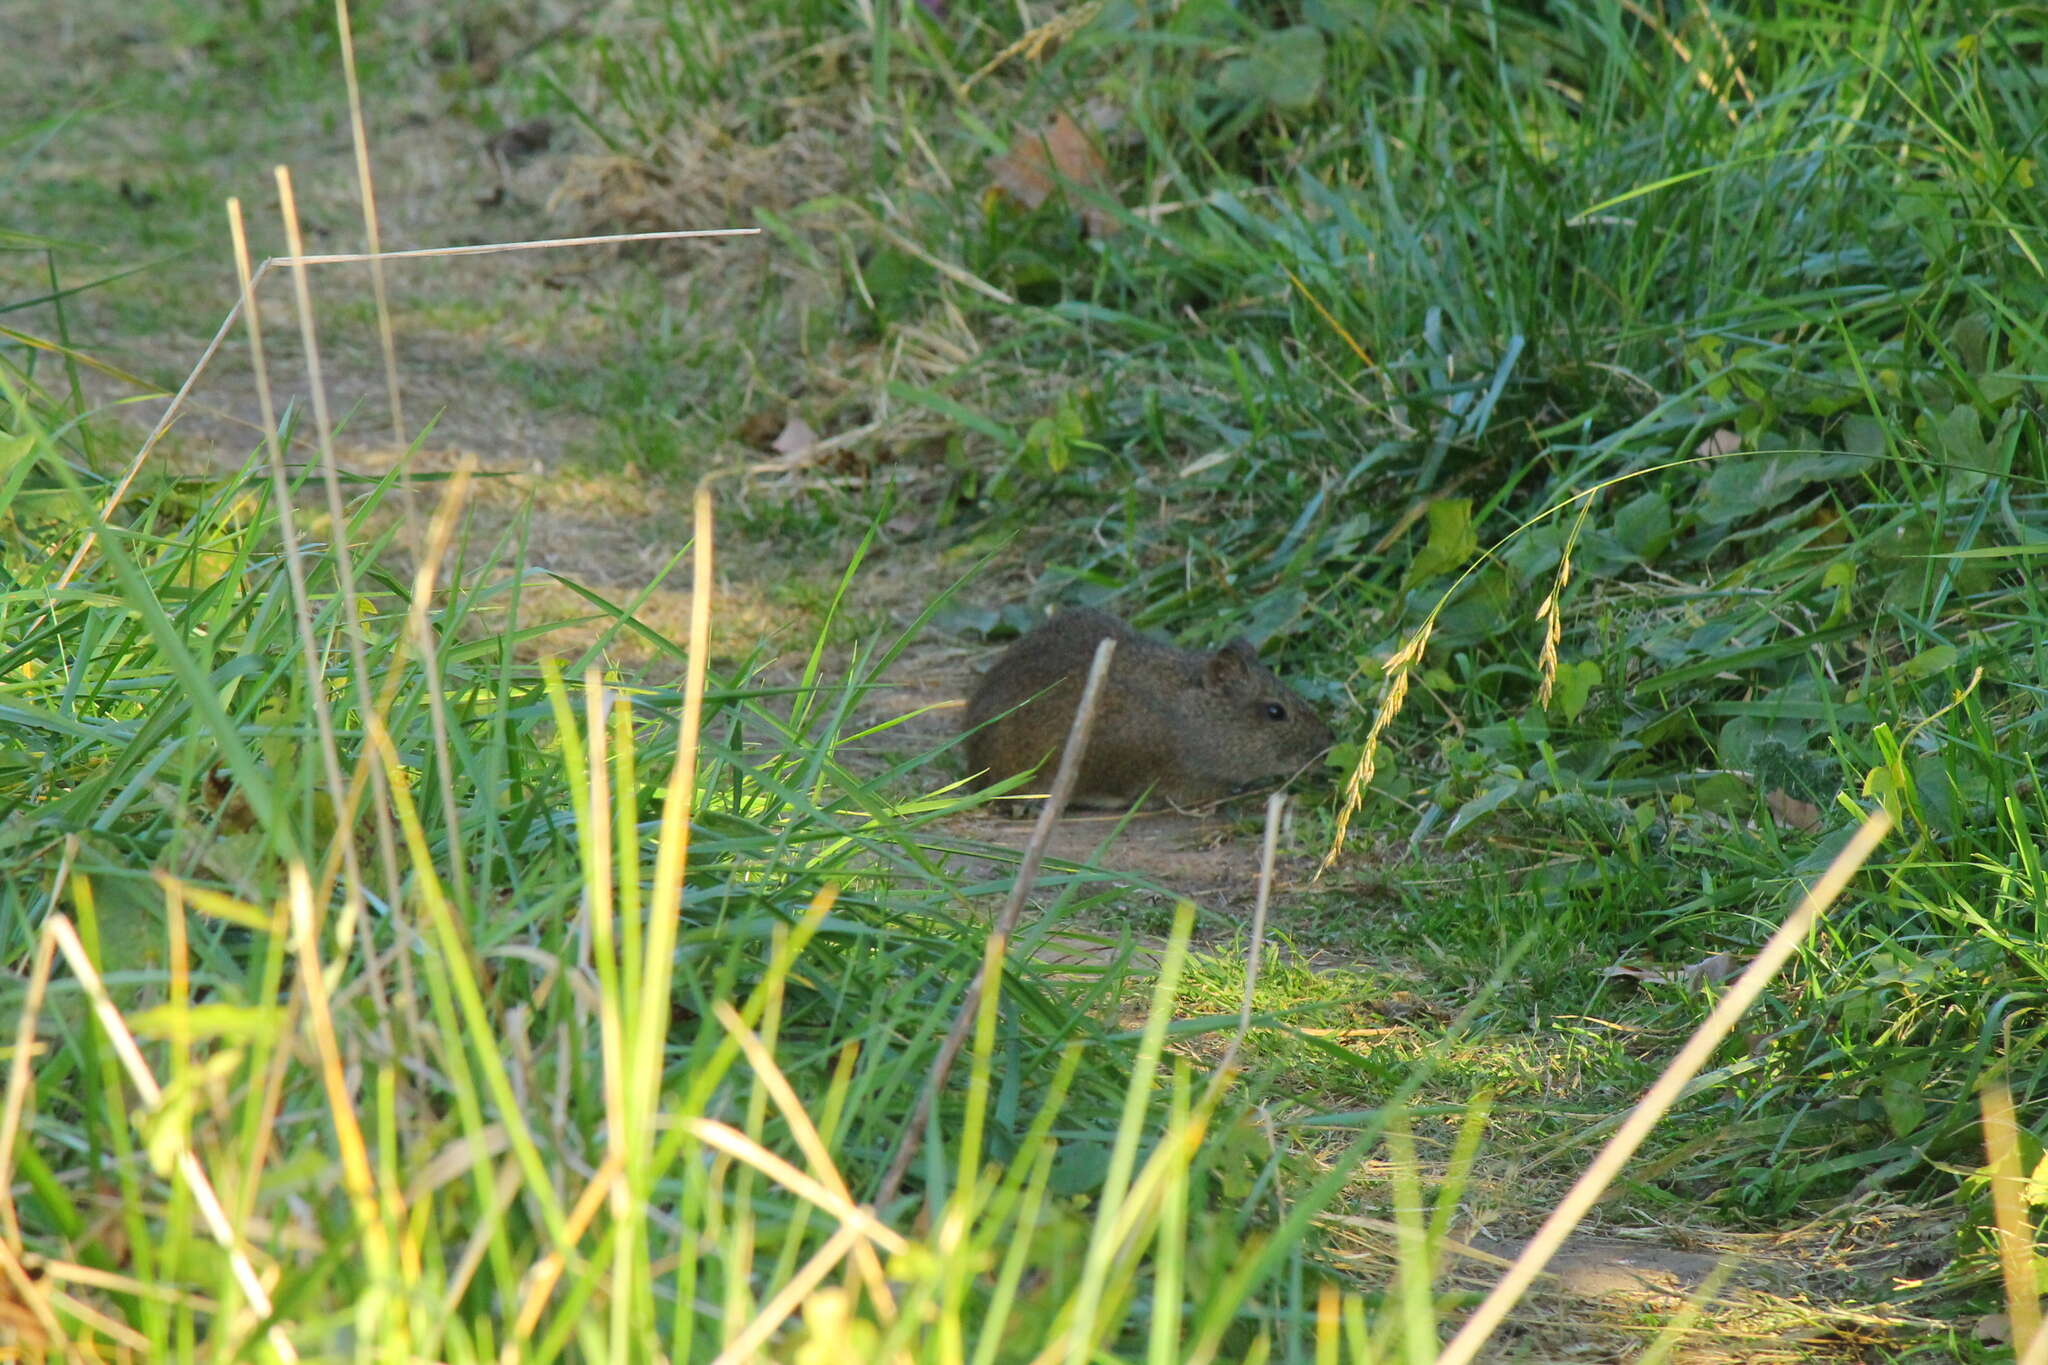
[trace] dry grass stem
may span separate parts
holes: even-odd
[[[997,53],[960,83],[958,94],[963,99],[981,81],[1021,54],[1034,61],[1041,58],[1048,47],[1085,27],[1092,22],[1101,8],[1101,0],[1089,0],[1069,11],[1057,14],[1045,23],[1031,29]]]
[[[514,1344],[529,1340],[552,1292],[567,1264],[566,1254],[560,1248],[550,1248],[530,1274],[526,1294],[514,1323],[513,1340],[506,1343],[504,1358],[518,1359]],[[619,1152],[608,1154],[567,1214],[566,1237],[572,1243],[580,1240],[602,1205],[613,1196],[619,1184],[623,1166]]]
[[[1212,1094],[1228,1083],[1238,1055],[1250,1029],[1266,924],[1276,863],[1279,832],[1287,798],[1283,791],[1268,795],[1258,883],[1247,954],[1246,973],[1237,1028],[1213,1071],[1210,1086]]]
[[[331,703],[322,680],[325,669],[312,618],[311,602],[269,375],[260,317],[254,292],[260,271],[252,270],[240,201],[231,197],[226,204],[232,250],[240,292],[227,318],[230,323],[238,311],[244,320],[272,487],[272,494],[301,656],[301,666],[308,685],[324,779],[337,820],[335,850],[341,855],[345,924],[352,925],[363,913],[361,870],[356,855],[352,821],[343,822],[341,814],[347,807],[347,786],[338,751]],[[366,958],[374,998],[380,1003],[379,1028],[389,1029],[381,1010],[384,995],[373,958]]]
[[[1594,500],[1589,497],[1580,500],[1579,513],[1561,551],[1553,586],[1537,610],[1536,618],[1543,629],[1538,661],[1539,682],[1538,707],[1547,711],[1553,696],[1558,668],[1563,625],[1562,600],[1571,580],[1572,555],[1581,534]]]
[[[371,286],[385,373],[393,445],[402,449],[406,444],[397,358],[381,244],[381,234],[361,90],[358,75],[348,0],[336,0],[336,17],[367,250],[370,260]],[[406,514],[411,515],[410,482],[401,471]]]
[[[2019,1154],[2019,1134],[2010,1087],[2001,1075],[1986,1081],[1980,1094],[1995,1230],[2015,1356],[2028,1358],[2041,1332],[2040,1296],[2036,1276],[2035,1232],[2026,1211],[2026,1177]]]
[[[26,1100],[32,1078],[32,1060],[36,1051],[36,1024],[47,989],[56,950],[56,938],[47,931],[39,936],[18,1017],[4,1115],[0,1120],[0,1215],[4,1215],[6,1279],[52,1341],[63,1334],[43,1292],[26,1274],[18,1259],[25,1249],[13,1192],[13,1170]],[[65,877],[60,872],[50,902],[55,905]]]
[[[55,944],[86,994],[115,1053],[145,1106],[152,1111],[162,1104],[163,1093],[68,916],[55,911],[45,920],[42,938]],[[181,1142],[174,1163],[208,1231],[228,1259],[231,1274],[257,1319],[271,1318],[274,1311],[270,1297],[228,1219],[211,1181],[187,1142]],[[296,1351],[278,1323],[266,1328],[266,1338],[280,1359],[292,1365],[298,1360]],[[47,978],[48,952],[39,945],[38,962]]]
[[[325,966],[320,959],[318,922],[310,878],[303,863],[294,860],[287,869],[291,935],[299,963],[299,987],[303,991],[334,1138],[339,1152],[343,1187],[350,1200],[366,1261],[376,1271],[387,1271],[392,1263],[392,1247],[379,1203],[392,1202],[402,1227],[403,1213],[398,1190],[379,1191],[366,1142],[354,1109],[332,1012]]]
[[[713,1365],[735,1365],[756,1359],[756,1352],[830,1274],[853,1247],[866,1244],[857,1231],[843,1224],[768,1301],[714,1358]]]
[[[600,234],[408,249],[376,253],[333,253],[304,255],[295,247],[291,254],[265,261],[265,265],[316,266],[486,255],[520,251],[675,240],[741,237],[760,235],[760,228],[718,228],[712,229],[666,230],[612,234]]]
[[[1714,99],[1722,114],[1732,125],[1740,126],[1740,115],[1727,103],[1724,90],[1717,86],[1712,74],[1698,61],[1689,45],[1662,22],[1659,17],[1634,0],[1621,0],[1621,7],[1658,35],[1682,61],[1693,67],[1696,81]],[[1740,78],[1739,70],[1734,74]]]
[[[240,306],[239,301],[224,318],[194,366],[103,502],[99,522],[110,525],[115,510],[126,497],[142,467],[182,411],[183,406],[204,370],[231,330]],[[89,529],[51,590],[53,595],[67,588],[97,543],[97,526]]]
[[[717,1001],[713,1007],[715,1017],[739,1047],[781,1113],[817,1180],[850,1206],[856,1202],[833,1159],[830,1147],[812,1122],[801,1101],[767,1047],[727,1001]],[[869,1241],[863,1238],[854,1249],[855,1260],[870,1294],[886,1321],[894,1318],[895,1306],[884,1270]]]
[[[430,614],[438,570],[449,551],[476,467],[475,456],[466,453],[459,461],[428,527],[424,552],[415,568],[414,584],[405,634],[413,643],[424,674],[444,826],[448,833],[448,870],[456,899],[468,903],[468,878],[461,838],[460,810],[454,784],[457,767],[453,761],[447,698],[440,662],[439,642]],[[387,693],[402,671],[394,667],[387,676]],[[379,697],[380,713],[389,706],[389,698]]]
[[[319,351],[309,273],[302,262],[292,272],[299,327],[331,531],[333,558],[358,712],[366,725],[373,711],[367,641],[349,536],[350,527],[334,450],[333,427]],[[373,800],[371,814],[384,881],[385,904],[398,906],[402,882],[385,775],[366,752],[360,765],[368,770]],[[289,169],[281,164],[274,171],[280,202],[279,212],[288,244],[294,257],[303,257],[302,229]],[[344,924],[338,940],[345,950],[350,945],[354,924]],[[320,687],[319,678],[309,675],[309,686]]]
[[[879,1206],[892,1201],[920,1144],[927,1119],[972,1026],[982,994],[989,982],[988,961],[1001,962],[1003,946],[1008,943],[1037,877],[1057,823],[1074,789],[1092,729],[1095,710],[1114,654],[1115,639],[1107,638],[1098,643],[1051,789],[1024,852],[1010,892],[990,934],[995,945],[965,992],[954,1020],[934,1062],[933,1070],[908,1121],[873,1202]]]
[[[893,1255],[906,1251],[911,1243],[880,1220],[876,1214],[801,1171],[787,1160],[764,1148],[740,1130],[714,1119],[690,1119],[688,1129],[700,1142],[731,1157],[771,1179]]]
[[[759,236],[760,228],[717,228],[588,235],[408,249],[390,252],[303,254],[301,246],[285,256],[266,258],[242,284],[241,292],[143,442],[103,502],[100,520],[108,523],[165,434],[184,413],[192,393],[271,268],[373,263],[381,270],[382,262],[484,255],[556,248],[704,238]],[[97,528],[89,530],[53,586],[53,593],[67,588],[97,544]],[[116,376],[141,388],[151,387],[134,376],[114,371]],[[266,431],[275,431],[274,423],[266,422]]]
[[[1438,1357],[1437,1365],[1468,1365],[1581,1220],[1748,1009],[1799,947],[1824,910],[1832,903],[1892,827],[1891,817],[1881,808],[1873,812],[1724,995],[1522,1251],[1515,1262]]]

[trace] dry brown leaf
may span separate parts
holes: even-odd
[[[1720,428],[1699,443],[1695,450],[1697,456],[1719,456],[1731,454],[1740,449],[1742,444],[1740,436],[1734,430],[1727,428]]]
[[[0,1278],[0,1341],[25,1353],[17,1356],[0,1349],[0,1359],[40,1359],[43,1352],[55,1345],[42,1324],[43,1320],[29,1304],[11,1279]],[[22,1256],[22,1269],[31,1285],[40,1292],[47,1287],[39,1258],[30,1254]]]
[[[1822,822],[1822,811],[1818,805],[1798,799],[1779,789],[1773,789],[1764,796],[1766,806],[1781,824],[1802,831],[1809,832],[1819,827]]]
[[[1007,152],[990,160],[988,167],[994,186],[1030,210],[1040,206],[1066,183],[1107,194],[1112,193],[1107,161],[1087,131],[1064,113],[1058,113],[1040,130],[1017,137]],[[1110,236],[1120,225],[1114,215],[1098,205],[1084,202],[1077,204],[1090,237]]]
[[[765,451],[771,449],[774,441],[786,424],[786,419],[780,409],[771,407],[756,410],[741,421],[735,432],[736,438],[742,443],[754,449]]]

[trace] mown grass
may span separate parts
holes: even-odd
[[[425,22],[450,106],[487,123],[544,111],[649,177],[587,201],[588,225],[691,220],[719,139],[780,148],[795,173],[734,175],[777,250],[725,275],[670,257],[584,315],[605,345],[497,362],[536,401],[590,412],[604,433],[587,458],[688,476],[743,456],[739,429],[761,408],[871,435],[789,495],[744,500],[736,530],[790,555],[847,550],[883,514],[975,548],[1014,540],[1042,599],[1104,603],[1192,643],[1249,633],[1334,714],[1355,762],[1390,654],[1434,610],[1435,631],[1345,854],[1322,885],[1278,907],[1280,930],[1357,971],[1269,974],[1260,1006],[1306,1028],[1259,1035],[1260,1088],[1359,1126],[1430,1061],[1439,1106],[1493,1089],[1490,1145],[1573,1166],[1707,1006],[1703,988],[1601,974],[1747,954],[1873,802],[1899,817],[1894,842],[1662,1133],[1610,1216],[1775,1229],[1878,1199],[1961,1219],[1960,1250],[1927,1302],[1959,1320],[1991,1297],[1975,1087],[2008,1071],[2025,1120],[2041,1093],[2040,630],[2042,283],[2035,18],[1971,5],[1714,8],[1106,5],[1039,55],[1017,52],[963,95],[961,81],[1050,14],[644,3],[527,44],[509,12],[451,33],[396,8],[362,18],[372,83],[409,81],[397,40]],[[33,555],[16,559],[5,675],[36,724],[9,768],[9,958],[26,956],[59,858],[96,893],[101,965],[144,1001],[167,990],[156,866],[255,908],[243,928],[193,920],[194,979],[222,1000],[263,1001],[290,944],[256,927],[280,893],[280,858],[332,832],[265,503],[234,482],[126,509],[137,576],[96,579],[45,620]],[[606,1011],[541,963],[588,962],[590,849],[577,842],[574,695],[515,665],[497,609],[519,579],[512,552],[471,569],[435,608],[452,730],[444,753],[423,682],[400,658],[403,573],[379,577],[378,673],[401,681],[385,725],[419,797],[418,834],[471,939],[407,1033],[443,1038],[426,1081],[376,1047],[374,989],[351,998],[380,1099],[378,1149],[458,1153],[467,1179],[431,1191],[412,1254],[478,1271],[450,1316],[390,1308],[424,1354],[489,1355],[541,1249],[561,1243],[532,1168],[500,1176],[503,1138],[462,1084],[551,1097],[564,1170],[597,1169]],[[883,782],[834,762],[831,688],[803,728],[738,672],[712,689],[674,1035],[683,1072],[730,1051],[714,1002],[783,992],[776,1052],[853,1170],[879,1167],[980,940],[926,826],[948,803],[902,811],[925,768]],[[1120,1115],[1181,1113],[1173,1090],[1118,1108],[1134,1039],[1091,1020],[1133,988],[1113,969],[1079,1010],[1023,968],[999,1022],[1012,1176],[1097,1193]],[[92,1253],[136,1279],[223,1273],[189,1231],[167,1262],[126,1262],[158,1226],[190,1228],[184,1194],[148,1185],[102,1043],[62,1011],[29,1154],[38,1233],[93,1247],[84,1181],[116,1182],[128,1249]],[[712,1221],[695,1291],[735,1331],[772,1245],[777,1283],[825,1236],[736,1167],[695,1167],[673,1150],[636,1174]],[[1246,1157],[1247,1118],[1218,1117],[1186,1174],[1193,1228],[1160,1211],[1161,1272],[1198,1291],[1238,1238],[1312,1202],[1262,1202],[1317,1140],[1313,1120]],[[1094,238],[1059,195],[1034,211],[987,195],[986,162],[1059,110],[1095,125],[1113,189],[1078,192],[1121,228]],[[278,1019],[221,1024],[219,1074],[163,1051],[216,1110],[230,1167],[323,1138],[313,1073],[293,1071],[300,1133],[251,1138]],[[38,184],[34,214],[125,245],[124,263],[212,240],[206,196],[175,176],[142,230],[91,191]],[[974,1199],[955,1206],[1055,1304],[1085,1219]],[[230,16],[187,42],[206,63],[260,52],[263,99],[304,115],[293,71],[327,68],[321,27],[244,29]],[[612,1296],[609,1319],[561,1299],[544,1346],[600,1354],[695,1327],[676,1301]],[[75,432],[33,436],[13,545],[76,532],[83,516],[49,461],[91,466]],[[1236,1330],[1306,1359],[1319,1264],[1308,1240]],[[1056,1159],[1022,1137],[1062,1039],[1085,1042]],[[658,808],[676,736],[636,703],[629,826]],[[756,1082],[735,1073],[677,1116],[722,1114],[774,1147],[785,1136]],[[772,942],[827,881],[845,888],[804,962],[779,970]],[[1242,978],[1221,952],[1184,977],[1183,1014],[1226,1013]],[[602,1252],[677,1275],[693,1261],[677,1229],[648,1227]],[[1543,709],[1540,603],[1566,566],[1554,704]],[[929,1270],[944,1322],[984,1321],[988,1288]],[[362,943],[402,941],[367,842]],[[199,1315],[127,1292],[151,1339],[197,1334]],[[1138,1296],[1116,1351],[1173,1317]],[[274,1248],[306,1299],[334,1271]],[[1396,989],[1426,1023],[1372,1037]],[[1332,838],[1336,800],[1309,800],[1303,842]],[[164,319],[170,288],[112,322],[142,330]],[[952,1151],[922,1171],[937,1209],[954,1187]],[[178,156],[235,158],[247,144],[195,136]],[[1863,1297],[1938,1256],[1872,1269]],[[10,433],[58,426],[24,395]],[[153,631],[133,615],[145,595],[177,605]],[[491,1028],[459,1019],[471,971]],[[319,1226],[353,1227],[330,1180]],[[568,1279],[595,1297],[610,1283],[592,1261]],[[281,1197],[313,1178],[294,1169],[263,1177]],[[1486,988],[1451,1048],[1445,1023]],[[799,155],[824,126],[833,156]]]

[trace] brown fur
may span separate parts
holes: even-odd
[[[1097,643],[1107,635],[1117,642],[1074,795],[1076,804],[1128,804],[1149,788],[1178,806],[1210,803],[1249,783],[1291,775],[1329,748],[1333,734],[1307,703],[1260,663],[1251,645],[1240,638],[1211,653],[1185,650],[1142,636],[1123,621],[1100,611],[1078,609],[1062,612],[1012,645],[990,668],[966,707],[969,765],[981,786],[1040,767],[1047,785],[1068,733]]]

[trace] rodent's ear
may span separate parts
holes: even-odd
[[[1209,686],[1220,690],[1241,689],[1256,677],[1261,667],[1255,650],[1247,640],[1240,637],[1230,641],[1209,657],[1206,669],[1206,680]]]

